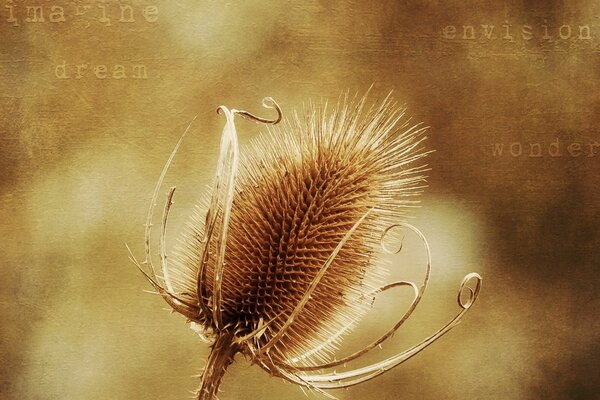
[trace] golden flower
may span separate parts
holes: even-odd
[[[263,106],[277,110],[276,120],[259,118],[247,112],[219,107],[226,119],[213,189],[210,195],[203,198],[191,217],[173,262],[167,262],[165,246],[166,227],[175,187],[169,190],[161,224],[160,247],[162,277],[158,275],[151,258],[150,238],[153,210],[162,181],[181,141],[175,147],[162,172],[154,193],[147,219],[145,239],[145,267],[131,255],[132,259],[167,303],[189,320],[201,337],[213,342],[197,399],[213,399],[226,368],[240,352],[271,374],[314,390],[342,388],[368,380],[398,365],[430,344],[454,326],[478,296],[481,280],[478,274],[467,274],[461,285],[457,299],[462,310],[446,326],[416,346],[369,366],[343,372],[322,372],[358,358],[390,337],[411,314],[419,302],[428,282],[431,263],[428,244],[421,232],[401,220],[408,209],[415,206],[415,196],[423,189],[426,166],[420,162],[427,153],[423,147],[425,127],[409,126],[402,110],[388,97],[377,106],[367,106],[366,97],[350,100],[346,94],[331,111],[327,105],[308,107],[302,115],[295,114],[256,139],[242,154],[239,150],[234,119],[238,115],[263,123],[276,124],[282,119],[281,110],[272,99],[266,97]],[[355,353],[336,360],[333,355],[340,341],[370,308],[375,294],[399,286],[410,286],[414,292],[413,302],[401,319],[382,337]],[[386,252],[382,238],[399,225],[412,230],[423,240],[429,260],[422,286],[403,281],[382,285],[385,270],[381,261]],[[477,282],[473,290],[466,285],[472,278]],[[467,301],[461,298],[466,287],[469,291]]]

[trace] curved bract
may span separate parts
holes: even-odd
[[[445,326],[415,346],[368,366],[340,372],[325,372],[352,362],[390,338],[411,315],[421,300],[430,279],[431,257],[427,240],[417,228],[402,221],[407,210],[417,205],[414,197],[423,189],[426,166],[417,164],[428,152],[422,149],[424,127],[408,125],[401,110],[388,97],[377,106],[367,106],[366,97],[350,100],[346,94],[330,112],[327,105],[309,106],[303,115],[294,114],[292,119],[282,121],[281,108],[269,97],[262,104],[278,113],[273,120],[221,106],[217,110],[226,117],[212,192],[203,198],[190,219],[173,259],[167,258],[166,245],[167,224],[175,188],[168,191],[160,227],[159,251],[161,266],[156,269],[151,257],[150,236],[155,204],[166,172],[183,139],[179,140],[162,171],[153,194],[146,221],[144,262],[140,262],[130,253],[132,260],[156,290],[173,309],[186,317],[203,338],[213,342],[211,352],[197,399],[212,399],[218,388],[222,375],[237,353],[242,353],[268,372],[297,384],[320,391],[351,386],[371,379],[406,361],[454,327],[478,297],[482,278],[476,273],[468,274],[460,285],[458,297],[460,311]],[[376,294],[402,287],[411,288],[414,297],[409,307],[386,333],[360,350],[340,358],[335,356],[340,342],[370,309]],[[384,239],[400,228],[410,230],[422,240],[427,254],[425,277],[420,285],[405,280],[384,284],[386,253],[392,253],[384,244]],[[244,151],[240,153],[235,122],[236,115],[266,124],[282,123],[260,136]]]

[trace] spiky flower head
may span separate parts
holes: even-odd
[[[382,286],[385,274],[381,241],[391,228],[400,225],[411,228],[424,240],[420,232],[403,221],[424,185],[425,128],[418,125],[410,126],[401,109],[388,97],[377,105],[368,106],[365,98],[350,100],[345,95],[331,110],[327,104],[309,105],[304,111],[267,130],[240,153],[234,119],[237,114],[266,123],[277,123],[281,118],[281,110],[270,98],[266,99],[265,106],[276,109],[279,117],[273,121],[255,117],[247,112],[219,107],[227,120],[222,136],[221,149],[212,194],[202,197],[181,237],[174,261],[168,265],[164,248],[166,224],[174,190],[170,189],[164,213],[161,236],[162,285],[152,268],[146,275],[158,291],[173,308],[188,318],[202,336],[214,342],[198,398],[212,399],[225,369],[237,352],[246,355],[270,373],[310,388],[321,389],[344,387],[366,380],[400,363],[450,329],[474,300],[480,288],[480,277],[472,275],[466,276],[460,291],[471,277],[477,279],[477,285],[466,302],[458,299],[463,311],[434,337],[403,354],[368,368],[343,373],[315,374],[309,371],[337,366],[360,356],[389,337],[410,314],[420,299],[429,279],[429,263],[422,287],[403,281]],[[396,326],[376,342],[353,354],[335,361],[334,355],[341,338],[354,327],[368,310],[376,293],[397,286],[411,286],[415,295],[412,305]],[[146,260],[150,265],[149,236],[153,206],[147,220]],[[154,205],[160,184],[176,148],[164,169],[152,201]]]

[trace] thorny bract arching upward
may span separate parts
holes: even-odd
[[[188,319],[203,338],[213,343],[197,399],[213,399],[225,370],[239,352],[271,374],[330,396],[325,390],[348,387],[371,379],[406,361],[454,327],[479,295],[482,277],[475,273],[468,274],[461,283],[458,295],[459,313],[442,328],[415,346],[368,366],[341,372],[326,372],[358,358],[388,339],[410,316],[420,301],[429,281],[431,265],[430,249],[426,239],[418,229],[402,220],[407,210],[415,205],[414,197],[423,187],[425,166],[419,162],[427,153],[422,147],[424,127],[408,125],[402,110],[388,97],[378,105],[367,107],[366,97],[350,100],[346,94],[330,112],[327,106],[309,106],[303,115],[295,114],[259,137],[240,155],[234,118],[238,115],[266,124],[277,124],[282,118],[281,108],[269,97],[262,104],[278,112],[275,120],[260,118],[246,112],[222,107],[218,109],[226,118],[212,193],[202,198],[181,238],[174,260],[168,263],[165,246],[166,226],[175,188],[169,189],[160,227],[159,249],[161,277],[151,258],[150,237],[154,208],[164,176],[183,138],[178,142],[162,171],[153,194],[146,222],[144,262],[133,261],[168,304]],[[387,333],[361,350],[343,357],[334,356],[340,341],[370,308],[374,295],[398,287],[411,287],[414,296],[411,305]],[[382,241],[391,231],[400,228],[409,229],[421,239],[427,254],[425,277],[421,285],[406,281],[383,284],[383,257],[390,252]]]

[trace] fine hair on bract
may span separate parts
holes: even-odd
[[[406,222],[407,212],[417,205],[417,197],[425,186],[425,126],[413,125],[389,95],[378,104],[369,104],[366,98],[344,94],[333,107],[324,101],[320,105],[309,104],[303,111],[284,119],[280,108],[272,98],[264,98],[263,105],[277,114],[274,119],[260,118],[246,111],[218,107],[226,120],[221,139],[220,150],[212,192],[202,196],[181,234],[172,259],[167,257],[165,237],[175,186],[168,191],[161,222],[159,244],[160,268],[153,264],[150,238],[154,209],[165,174],[185,135],[181,137],[163,168],[151,200],[145,228],[145,259],[141,263],[130,253],[130,257],[156,290],[173,309],[186,317],[200,337],[213,344],[196,399],[215,399],[223,374],[238,352],[271,374],[333,398],[327,390],[349,387],[371,379],[406,361],[454,327],[476,299],[480,291],[482,278],[476,273],[467,274],[460,285],[457,299],[460,311],[447,324],[418,344],[365,367],[336,371],[386,341],[410,316],[420,301],[429,282],[431,267],[430,248],[425,236],[415,227]],[[355,352],[341,357],[336,353],[342,340],[371,308],[377,293],[407,286],[413,295],[412,303],[384,335]],[[383,240],[390,235],[397,238],[401,231],[414,234],[421,240],[427,259],[423,281],[419,285],[408,281],[385,283],[387,255],[400,252],[401,248],[390,250]],[[235,119],[236,115],[267,125],[268,129],[243,150],[239,150]]]

